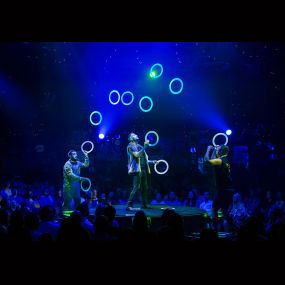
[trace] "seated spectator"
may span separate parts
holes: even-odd
[[[89,232],[91,238],[93,236],[94,232],[94,227],[93,223],[90,222],[89,217],[89,209],[88,202],[82,202],[77,208],[77,210],[81,213],[82,217],[81,222],[82,227]]]
[[[107,198],[105,193],[103,192],[102,191],[101,196],[99,199],[99,202],[102,204],[107,204]]]
[[[150,204],[153,205],[158,205],[165,204],[165,202],[162,198],[162,196],[160,192],[157,192],[155,195],[155,199],[152,200]]]
[[[278,191],[276,194],[275,204],[273,205],[277,205],[276,206],[284,211],[285,211],[285,202],[283,198],[282,192]]]
[[[184,228],[183,221],[182,217],[173,210],[171,209],[165,209],[162,215],[161,219],[162,225],[157,232],[159,240],[165,241],[170,240],[184,240],[185,236],[184,235]]]
[[[269,211],[268,215],[268,219],[265,230],[266,230],[267,236],[272,240],[278,240],[280,236],[279,234],[281,230],[281,227],[285,225],[285,215],[283,209],[282,209],[276,205],[273,205]]]
[[[94,215],[95,213],[95,219],[96,217],[96,216],[103,215],[104,215],[104,212],[107,205],[102,203],[99,203],[96,209]]]
[[[269,211],[272,206],[274,205],[275,201],[274,199],[271,191],[266,191],[265,197],[263,198],[261,206],[262,211],[265,216],[265,219],[268,220]]]
[[[256,189],[251,188],[249,192],[249,196],[245,198],[245,206],[249,215],[254,215],[260,208],[260,204],[261,204],[260,200],[258,196],[258,193],[254,190]]]
[[[196,200],[195,207],[200,208],[200,205],[205,201],[205,197],[204,194],[200,194],[200,193],[199,191],[196,195],[197,199]]]
[[[118,187],[117,189],[116,187],[115,194],[116,198],[117,196],[117,202],[120,206],[121,202],[122,194],[122,188]]]
[[[61,217],[62,213],[63,198],[62,193],[62,189],[58,190],[55,194],[54,201],[54,206],[56,218],[57,218]]]
[[[173,191],[171,191],[168,196],[168,200],[164,202],[166,203],[164,204],[176,206],[181,206],[182,204],[181,202]]]
[[[39,213],[40,217],[40,223],[38,229],[39,235],[46,234],[46,233],[51,235],[53,240],[55,241],[57,237],[59,230],[60,226],[58,222],[55,221],[55,210],[51,206],[47,205],[42,208],[41,208]]]
[[[18,196],[18,191],[17,189],[13,189],[12,191],[12,195],[10,199],[10,206],[12,211],[15,211],[16,209],[20,209],[21,207],[22,202],[23,204],[23,199],[19,194]]]
[[[38,231],[39,223],[39,218],[37,214],[35,213],[29,212],[31,213],[27,213],[24,218],[25,227],[28,229],[32,237],[33,242],[38,240],[41,233]]]
[[[50,194],[48,190],[49,189],[45,189],[43,192],[43,193],[40,197],[39,202],[41,207],[43,207],[47,205],[51,206],[52,208],[54,205],[54,200]]]
[[[110,234],[109,229],[109,222],[108,218],[104,215],[97,215],[95,219],[94,230],[95,234],[94,235],[94,239],[98,241],[108,241],[117,239],[114,235]]]
[[[119,228],[119,224],[117,220],[115,219],[116,213],[116,209],[111,205],[107,205],[103,210],[103,214],[108,218],[109,222],[110,233],[113,234],[117,235],[118,233]]]
[[[115,193],[112,191],[108,193],[107,202],[107,203],[111,205],[115,205],[119,203],[118,202],[115,196]]]
[[[98,206],[99,200],[97,194],[98,194],[96,189],[92,189],[90,193],[89,200],[89,208],[96,208]]]
[[[260,217],[254,216],[250,216],[245,222],[238,230],[237,235],[237,241],[261,241],[268,240],[264,234],[263,226],[262,225],[262,220],[258,218]]]
[[[228,212],[228,216],[229,224],[236,230],[240,228],[241,226],[249,216],[247,212],[246,208],[243,202],[242,201],[241,196],[239,193],[235,193],[232,198],[232,203],[229,207]]]
[[[13,242],[23,242],[27,243],[28,242],[32,242],[32,237],[30,231],[25,227],[24,222],[24,215],[22,211],[17,210],[13,212],[12,212],[11,216],[10,223],[8,226],[8,239]]]
[[[5,186],[3,190],[1,192],[1,197],[9,202],[10,200],[11,195],[12,197],[12,193],[11,182],[8,182]]]
[[[121,193],[121,197],[120,195],[118,201],[119,205],[125,205],[127,203],[129,194],[128,190],[124,189],[126,190],[122,190]]]
[[[210,218],[211,217],[212,219],[213,215],[213,200],[210,200],[210,196],[209,192],[205,192],[204,195],[204,202],[203,202],[199,205],[199,209],[200,208],[206,211]]]
[[[132,223],[132,227],[134,234],[134,239],[136,240],[140,240],[149,241],[154,239],[154,235],[150,230],[147,217],[144,211],[141,210],[136,212]]]
[[[37,212],[39,210],[40,206],[39,202],[34,197],[33,191],[31,190],[29,190],[27,195],[27,199],[26,197],[24,204],[25,202],[25,209],[29,212]]]
[[[8,201],[5,199],[1,199],[0,202],[0,209],[9,210],[10,210],[10,207]]]
[[[81,224],[82,220],[82,216],[80,212],[76,210],[70,215],[70,217],[63,219],[60,225],[59,231],[58,233],[57,240],[58,242],[70,245],[74,245],[74,243],[83,242],[83,244],[91,239],[89,232],[85,229],[83,228]]]
[[[184,200],[183,205],[186,206],[191,207],[195,207],[196,205],[196,198],[194,192],[190,190],[188,193],[188,195],[186,199]]]

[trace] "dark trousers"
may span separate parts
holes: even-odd
[[[142,200],[142,205],[144,206],[148,204],[148,174],[146,169],[142,169],[142,171],[138,173],[132,174],[133,176],[133,188],[128,200],[128,205],[132,205],[134,194],[139,190],[141,190]]]
[[[232,198],[232,192],[231,192],[226,189],[221,189],[217,188],[214,194],[213,203],[213,208],[217,210],[221,208],[222,209],[225,211],[227,210],[231,202]]]
[[[213,207],[213,223],[212,225],[215,230],[220,231],[224,231],[224,220],[227,219],[227,210],[230,204],[232,195],[231,192],[230,192],[225,189],[217,189],[215,193],[214,192]],[[219,216],[218,210],[222,208],[222,214],[223,215]]]
[[[71,207],[71,202],[73,199],[74,203],[74,210],[79,206],[81,201],[80,194],[80,189],[79,191],[75,190],[65,190],[67,191],[63,191],[63,196],[64,200],[62,208],[63,211],[68,211],[72,210]]]

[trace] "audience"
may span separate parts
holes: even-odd
[[[185,240],[185,228],[183,217],[175,211],[181,206],[200,208],[208,214],[207,219],[212,220],[212,201],[207,191],[202,195],[195,187],[188,191],[166,191],[165,184],[161,191],[155,190],[150,205],[166,205],[159,224],[154,227],[151,223],[151,218],[146,216],[145,212],[139,211],[135,212],[130,226],[120,223],[121,219],[116,219],[116,205],[124,205],[129,190],[122,188],[118,188],[114,191],[98,190],[94,189],[90,191],[84,200],[72,214],[69,218],[61,216],[62,198],[62,191],[46,182],[29,185],[20,181],[8,181],[3,183],[0,189],[0,241],[9,240],[19,242],[37,242],[86,241],[95,240],[99,241],[128,240],[136,241],[165,240]],[[229,206],[227,214],[221,219],[230,226],[223,230],[233,234],[233,240],[283,240],[285,232],[285,217],[284,200],[280,191],[275,192],[258,188],[251,188],[248,194],[244,194],[244,202],[240,193],[233,193],[232,202]],[[219,239],[217,232],[210,227],[201,229],[200,239],[206,241]],[[156,185],[155,189],[160,188]],[[264,199],[260,199],[263,195]]]

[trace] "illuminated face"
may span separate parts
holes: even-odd
[[[134,141],[138,141],[139,139],[138,135],[134,133],[132,133],[131,136],[131,140]]]
[[[74,151],[70,153],[72,154],[70,156],[71,160],[77,160],[78,159],[77,154],[77,153],[78,152]]]

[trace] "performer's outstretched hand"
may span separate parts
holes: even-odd
[[[88,152],[84,150],[83,151],[84,156],[87,156],[88,158]]]
[[[147,140],[144,142],[144,146],[147,147],[149,146],[149,140]]]

